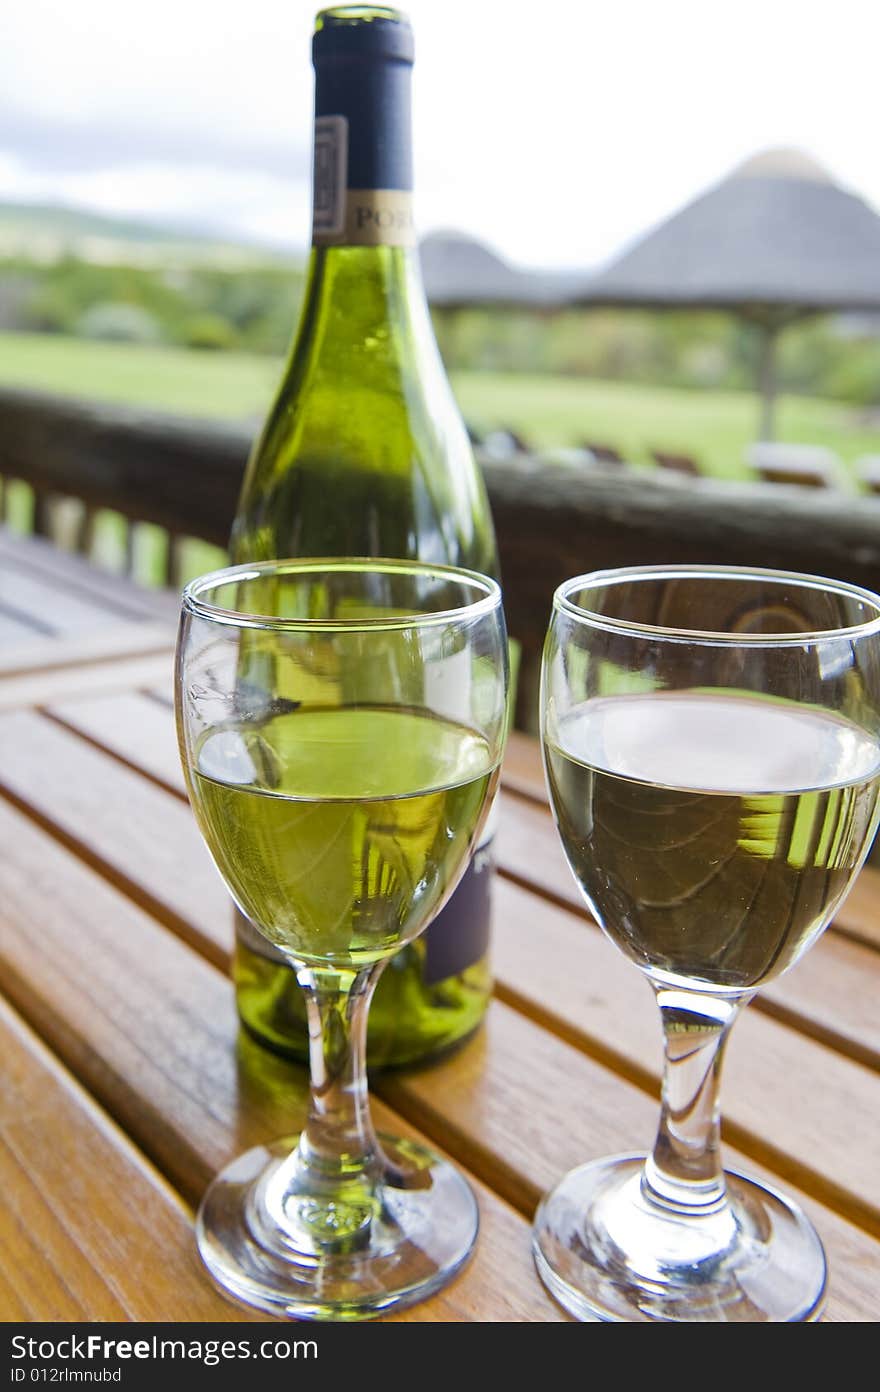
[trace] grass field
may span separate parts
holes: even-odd
[[[464,415],[480,430],[511,426],[538,448],[575,445],[587,440],[612,444],[636,463],[649,463],[651,447],[693,454],[706,474],[733,478],[744,474],[743,453],[756,434],[758,403],[751,393],[686,390],[570,378],[465,372],[453,374],[453,385]],[[281,369],[278,360],[250,355],[110,344],[42,335],[0,334],[0,384],[144,406],[187,415],[244,420],[257,424],[267,408]],[[880,453],[880,429],[861,425],[857,409],[826,400],[784,396],[778,409],[778,439],[830,446],[849,464],[862,453]]]

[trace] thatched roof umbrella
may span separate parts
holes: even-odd
[[[482,242],[459,233],[439,232],[427,235],[420,243],[420,257],[426,295],[434,308],[453,310],[482,306],[513,308],[552,309],[562,307],[569,292],[583,287],[586,278],[582,275],[524,270],[510,265]]]
[[[775,390],[775,344],[780,330],[797,320],[820,312],[880,309],[880,218],[861,198],[841,187],[810,158],[794,150],[775,150],[756,156],[653,230],[599,274],[588,279],[570,295],[570,303],[669,308],[717,308],[729,310],[760,327],[762,342],[758,384],[762,396],[761,439],[772,439]]]
[[[439,311],[448,324],[453,323],[459,312],[478,307],[506,311],[524,310],[542,314],[567,307],[569,291],[583,289],[585,275],[535,271],[514,267],[477,239],[455,232],[435,232],[424,238],[419,247],[422,272],[427,296],[433,310]],[[505,440],[504,448],[525,448],[526,444],[510,427],[496,433]]]

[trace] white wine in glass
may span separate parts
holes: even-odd
[[[465,858],[497,771],[493,748],[479,731],[423,712],[367,707],[297,710],[276,716],[257,730],[209,731],[195,751],[190,782],[193,803],[217,863],[239,906],[279,949],[345,969],[357,967],[412,938],[447,898],[449,882]]]
[[[823,711],[750,697],[689,693],[594,698],[571,710],[545,748],[547,776],[564,848],[576,879],[597,917],[618,946],[659,979],[731,993],[758,987],[787,968],[820,932],[846,892],[862,855],[877,801],[877,742],[850,722]]]

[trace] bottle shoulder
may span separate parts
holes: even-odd
[[[233,537],[236,560],[283,554],[388,555],[450,563],[498,573],[489,502],[467,431],[450,387],[411,261],[384,248],[382,257],[356,254],[320,259],[313,264],[300,330],[266,422],[248,461]]]
[[[242,490],[233,533],[236,561],[284,555],[385,555],[461,565],[497,574],[497,556],[490,509],[483,480],[464,431],[413,432],[407,439],[392,441],[390,431],[359,430],[348,421],[337,438],[300,432],[297,442],[278,440],[254,452]]]

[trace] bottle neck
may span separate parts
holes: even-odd
[[[376,246],[407,247],[415,244],[412,215],[411,62],[389,57],[359,61],[343,53],[325,56],[316,64],[313,184],[313,247]]]

